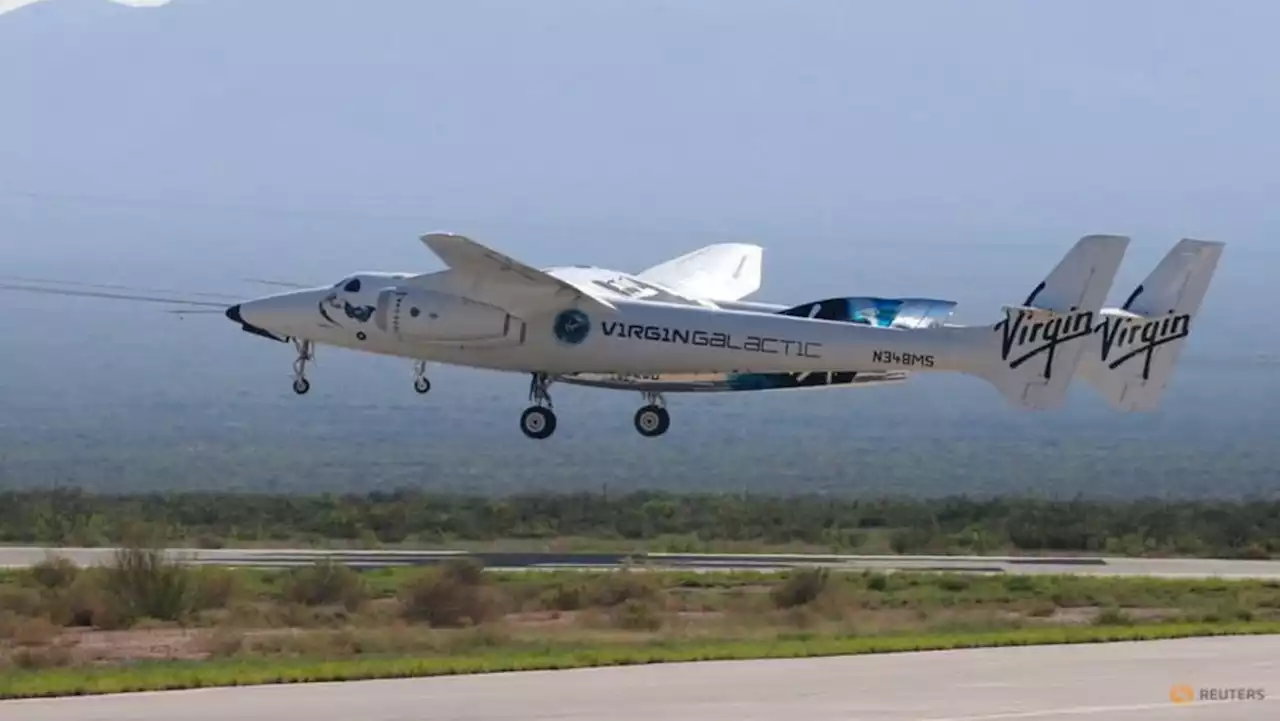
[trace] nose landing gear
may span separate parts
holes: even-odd
[[[297,357],[293,365],[294,377],[292,388],[297,395],[305,395],[310,389],[310,384],[306,377],[306,367],[308,362],[314,361],[314,349],[311,341],[294,338],[293,343],[297,352]]]
[[[427,394],[431,389],[431,384],[429,380],[426,376],[426,361],[416,361],[414,368],[414,383],[413,381],[414,390],[419,394]]]

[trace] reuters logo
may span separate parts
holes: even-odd
[[[1176,704],[1185,704],[1193,701],[1195,695],[1194,690],[1189,685],[1179,684],[1171,687],[1169,693],[1169,697],[1172,702]]]

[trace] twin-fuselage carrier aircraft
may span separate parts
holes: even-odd
[[[1017,409],[1059,408],[1077,372],[1118,411],[1152,410],[1158,405],[1225,246],[1216,241],[1180,240],[1119,309],[1102,307],[1130,241],[1124,236],[1093,235],[1082,238],[1020,304],[1006,307],[993,323],[967,326],[949,324],[956,302],[929,298],[842,297],[789,306],[743,300],[761,287],[763,248],[750,243],[714,244],[635,274],[585,265],[536,269],[458,234],[433,232],[420,238],[449,268],[425,274],[361,272],[326,287],[300,288],[232,305],[224,314],[247,332],[296,346],[293,391],[303,395],[311,389],[306,370],[317,344],[414,359],[414,389],[428,393],[427,361],[530,374],[530,406],[520,415],[520,430],[534,440],[551,437],[558,425],[548,388],[555,382],[641,392],[645,402],[633,419],[638,433],[649,438],[663,435],[671,425],[663,393],[842,388],[901,382],[912,372],[959,372],[987,380]]]

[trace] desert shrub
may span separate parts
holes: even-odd
[[[639,572],[621,570],[597,575],[583,579],[570,579],[559,582],[549,588],[542,594],[541,603],[545,608],[561,611],[574,611],[592,607],[603,607],[610,608],[621,605],[629,600],[651,601],[660,597],[662,590],[661,585],[651,577]]]
[[[49,645],[41,647],[27,647],[21,648],[14,652],[11,657],[13,665],[20,669],[30,671],[69,666],[73,660],[72,650],[68,647],[59,645]]]
[[[651,599],[647,600],[636,598],[631,598],[612,609],[611,616],[614,625],[622,629],[641,631],[656,631],[662,627],[664,620],[661,607],[657,602]]]
[[[792,608],[809,604],[817,600],[828,587],[830,571],[826,568],[811,568],[797,569],[788,573],[782,583],[772,589],[771,596],[775,606],[780,609]]]
[[[113,562],[103,568],[100,577],[103,590],[107,596],[106,602],[111,605],[121,621],[129,623],[145,617],[163,621],[177,621],[183,619],[191,609],[193,578],[190,569],[167,558],[161,549],[138,546],[127,546],[116,551]]]
[[[66,588],[72,585],[81,571],[80,567],[69,559],[58,556],[52,556],[32,566],[27,572],[31,580],[39,587],[50,590],[57,590]]]
[[[481,623],[495,616],[498,611],[496,600],[483,576],[483,567],[474,560],[467,559],[448,562],[426,570],[405,584],[401,592],[402,613],[407,620],[427,624],[434,627],[460,627]]]
[[[971,585],[971,580],[964,576],[952,574],[947,574],[940,577],[937,582],[940,589],[949,593],[959,593],[968,590]]]
[[[132,620],[125,617],[120,604],[113,599],[105,589],[103,581],[106,569],[92,568],[80,573],[69,587],[46,594],[47,613],[54,622],[64,626],[114,628],[126,627]]]
[[[349,567],[326,558],[310,566],[292,569],[287,573],[282,589],[286,600],[306,606],[341,605],[354,612],[368,597],[368,588],[360,574]]]
[[[230,569],[212,566],[205,566],[194,571],[191,604],[194,611],[228,608],[241,592],[240,577]]]
[[[40,615],[44,612],[44,600],[42,594],[36,589],[17,586],[0,586],[0,611],[7,611],[25,617]]]
[[[1105,626],[1125,626],[1134,624],[1134,620],[1128,613],[1117,607],[1108,607],[1096,616],[1094,620],[1094,625]]]
[[[35,617],[22,620],[13,626],[9,634],[14,644],[21,647],[37,647],[46,645],[54,641],[60,635],[60,628],[48,619],[44,617]]]

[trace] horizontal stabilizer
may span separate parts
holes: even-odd
[[[1105,309],[1095,328],[1093,348],[1080,368],[1080,376],[1104,398],[1112,408],[1123,411],[1153,411],[1158,407],[1217,267],[1225,245],[1221,242],[1184,239],[1175,245],[1156,267],[1130,294],[1121,309]]]

